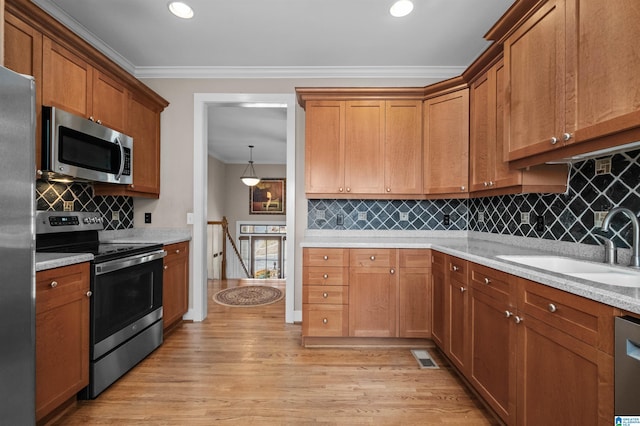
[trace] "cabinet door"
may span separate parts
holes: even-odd
[[[445,270],[446,256],[438,252],[432,252],[432,338],[434,342],[440,349],[444,350],[446,341],[447,320],[445,315],[446,293],[446,274]]]
[[[455,258],[449,257],[449,275],[446,290],[445,302],[448,325],[448,344],[445,344],[446,352],[450,359],[458,368],[461,372],[465,373],[468,368],[469,347],[468,296],[467,269],[467,265],[465,261]]]
[[[359,337],[396,337],[398,289],[396,269],[396,249],[350,249],[349,295],[349,335]]]
[[[93,70],[93,99],[91,115],[96,122],[126,134],[130,135],[127,126],[128,93],[124,85],[103,73],[97,70]]]
[[[493,180],[493,170],[496,128],[496,107],[494,95],[495,91],[495,80],[494,75],[490,70],[472,84],[470,91],[470,169],[469,184],[471,192],[487,189]]]
[[[431,283],[430,268],[401,268],[399,270],[399,337],[431,338]]]
[[[515,351],[516,339],[516,323],[506,316],[505,311],[513,311],[506,301],[491,297],[486,293],[479,291],[472,285],[470,293],[470,341],[471,361],[469,371],[469,380],[475,388],[506,424],[515,424],[516,380]]]
[[[160,112],[158,108],[150,105],[135,97],[130,97],[128,113],[129,114],[128,125],[128,130],[134,140],[133,181],[132,190],[138,192],[153,194],[159,196],[160,192]]]
[[[40,420],[89,384],[89,298],[86,294],[89,290],[89,264],[85,263],[76,265],[39,272],[36,278],[36,418]]]
[[[469,140],[469,89],[463,89],[455,92],[427,100],[424,105],[424,190],[426,194],[460,194],[468,192],[468,162]]]
[[[81,58],[45,36],[43,40],[43,76],[42,101],[43,105],[59,107],[64,110],[88,118],[91,114],[93,75],[91,66]]]
[[[508,78],[505,123],[505,160],[513,160],[548,151],[562,145],[561,136],[564,130],[565,62],[565,0],[549,0],[504,42],[504,60],[505,72]]]
[[[182,316],[188,311],[188,288],[189,284],[188,263],[188,242],[183,243],[174,244],[164,247],[168,254],[164,260],[163,283],[163,309],[164,329],[166,330],[181,320]]]
[[[385,162],[384,173],[386,194],[422,194],[422,101],[386,101],[386,113],[385,150],[384,154]]]
[[[640,37],[640,11],[636,0],[610,0],[605,2],[596,0],[568,0],[567,12],[568,24],[567,33],[569,62],[567,66],[569,74],[578,77],[573,80],[577,85],[568,88],[567,102],[577,99],[577,105],[568,103],[570,114],[566,119],[569,126],[574,119],[577,128],[574,139],[569,142],[576,142],[635,127],[640,126],[640,103],[637,90],[640,85],[640,49],[637,44]]]
[[[35,77],[36,91],[35,107],[36,111],[36,140],[33,142],[35,146],[35,166],[38,170],[41,166],[41,143],[37,142],[41,140],[42,81],[42,34],[7,11],[5,18],[5,37],[4,42],[5,54],[4,58],[6,67],[17,72]]]
[[[384,190],[384,154],[385,132],[385,101],[346,101],[346,121],[345,136],[346,140],[345,159],[345,184],[346,192],[357,194],[382,194]]]
[[[345,101],[307,101],[306,105],[305,140],[305,191],[309,194],[333,194],[345,192],[344,182],[345,136]]]

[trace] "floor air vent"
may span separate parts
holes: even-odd
[[[435,363],[426,349],[416,349],[411,351],[413,355],[416,359],[421,369],[426,369],[424,368],[436,369],[440,367]]]

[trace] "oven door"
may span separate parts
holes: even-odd
[[[95,264],[92,290],[93,294],[91,300],[91,317],[92,361],[99,358],[156,322],[162,318],[163,257],[167,255],[163,249],[152,252]]]

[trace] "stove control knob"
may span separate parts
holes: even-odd
[[[83,223],[86,224],[90,223],[90,219],[87,217],[86,216],[83,220]]]

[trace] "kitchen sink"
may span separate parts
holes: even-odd
[[[563,274],[578,278],[616,286],[631,287],[640,287],[640,271],[634,270],[626,270],[620,267],[586,261],[560,256],[507,255],[498,255],[497,258],[516,263],[518,263],[544,270]]]

